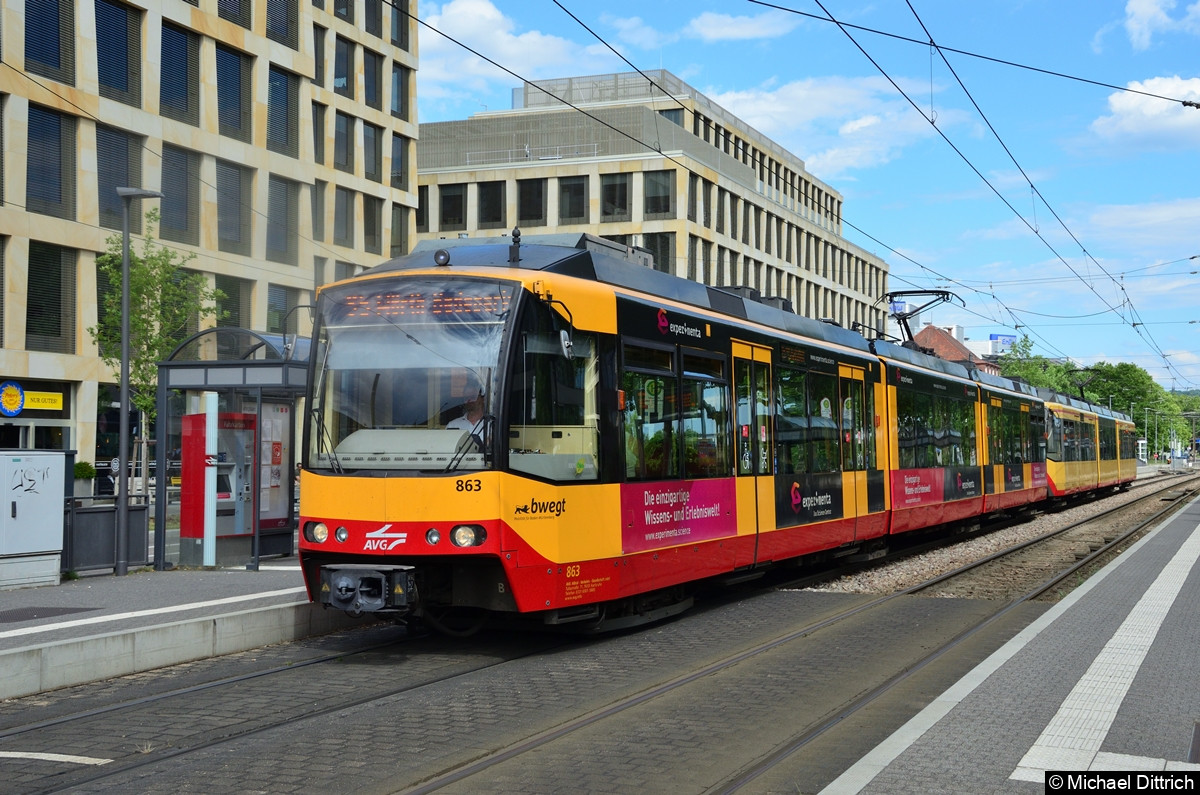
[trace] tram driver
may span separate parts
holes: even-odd
[[[461,405],[462,414],[450,420],[445,427],[451,430],[457,430],[476,431],[484,416],[485,397],[482,385],[473,373],[467,373],[466,378],[466,387],[463,393],[464,399]]]

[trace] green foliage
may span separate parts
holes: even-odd
[[[146,212],[145,234],[139,251],[134,251],[131,244],[129,281],[130,379],[132,402],[149,420],[154,418],[156,407],[157,368],[203,319],[217,316],[216,302],[225,297],[220,291],[209,288],[207,278],[199,272],[187,270],[185,266],[197,257],[194,253],[184,255],[155,243],[153,231],[159,219],[158,209]],[[122,236],[115,233],[107,239],[107,251],[96,258],[98,273],[112,287],[101,295],[100,322],[87,330],[96,343],[104,363],[113,368],[114,380],[120,379],[122,251]]]
[[[1060,393],[1078,396],[1080,392],[1069,376],[1072,366],[1045,357],[1032,355],[1033,342],[1027,335],[1023,336],[1011,346],[1008,352],[1001,356],[999,362],[1004,377],[1020,379],[1036,387],[1048,388]]]
[[[75,462],[73,471],[75,479],[91,479],[95,478],[97,474],[97,470],[90,462],[84,461]]]
[[[1169,447],[1172,433],[1185,449],[1191,436],[1193,418],[1187,415],[1196,413],[1196,426],[1200,429],[1200,395],[1167,391],[1146,370],[1134,364],[1101,362],[1085,369],[1032,355],[1032,341],[1025,335],[1000,360],[1003,376],[1020,378],[1035,386],[1050,388],[1062,394],[1078,397],[1082,394],[1088,402],[1128,415],[1136,423],[1138,435],[1147,439],[1152,453],[1156,445],[1160,450]]]

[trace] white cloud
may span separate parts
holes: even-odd
[[[618,41],[636,48],[650,51],[657,50],[678,40],[678,34],[661,32],[649,25],[641,17],[616,18],[605,15],[601,20],[616,29]]]
[[[1195,34],[1200,32],[1200,1],[1188,6],[1183,17],[1179,19],[1172,18],[1171,13],[1176,7],[1176,0],[1127,0],[1124,26],[1127,34],[1135,50],[1144,50],[1150,48],[1154,34],[1175,31]]]
[[[706,42],[775,38],[788,34],[800,23],[801,19],[798,15],[772,10],[756,16],[735,16],[710,12],[705,12],[690,21],[684,30],[686,35],[700,39]]]
[[[420,26],[420,96],[423,103],[441,101],[469,102],[474,99],[481,103],[488,94],[506,86],[517,87],[520,80],[466,50],[447,36],[471,48],[523,78],[536,79],[619,70],[624,66],[603,44],[585,44],[534,30],[522,31],[489,0],[453,0],[443,5],[431,5],[422,21],[446,36]]]
[[[806,161],[807,169],[822,179],[831,180],[852,170],[874,167],[895,159],[905,149],[936,134],[927,121],[896,93],[890,83],[882,77],[855,78],[826,77],[801,80],[776,86],[770,85],[748,90],[723,92],[705,91],[713,100]],[[938,124],[943,127],[961,120],[961,114],[948,110],[940,112]]]
[[[1088,219],[1089,228],[1083,235],[1085,239],[1106,241],[1114,248],[1143,251],[1143,256],[1156,256],[1154,252],[1162,251],[1192,254],[1197,246],[1195,230],[1200,227],[1200,197],[1134,205],[1111,205],[1094,208]]]
[[[1183,107],[1180,103],[1134,93],[1120,92],[1108,96],[1110,114],[1097,119],[1091,123],[1091,131],[1104,141],[1126,147],[1163,149],[1196,148],[1200,140],[1200,109]],[[1128,88],[1174,99],[1196,101],[1200,100],[1200,78],[1183,78],[1171,76],[1130,83]]]

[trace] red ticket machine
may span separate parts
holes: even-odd
[[[182,416],[182,460],[180,506],[180,539],[204,539],[207,501],[216,500],[216,538],[249,535],[254,533],[255,507],[254,469],[257,465],[256,415],[243,413],[216,413],[216,454],[206,451],[208,432],[207,423],[208,415],[202,413]],[[206,487],[208,470],[211,466],[216,472],[216,488],[212,494]]]

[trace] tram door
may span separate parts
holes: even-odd
[[[849,519],[863,517],[867,514],[867,473],[870,456],[869,444],[873,444],[872,428],[866,424],[865,372],[862,368],[839,365],[841,408],[840,424],[843,490],[843,516]],[[856,527],[856,538],[859,533]]]
[[[734,385],[736,411],[735,440],[738,529],[738,536],[755,535],[754,558],[757,559],[757,534],[761,528],[775,528],[773,438],[771,395],[771,349],[734,341],[733,346]],[[755,561],[738,559],[735,565],[747,565]]]

